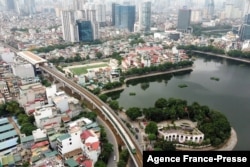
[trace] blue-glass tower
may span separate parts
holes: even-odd
[[[86,42],[90,42],[94,40],[93,33],[93,28],[91,22],[92,21],[88,21],[78,20],[77,22],[79,34],[79,41]]]
[[[127,29],[132,32],[134,30],[135,18],[136,11],[135,6],[127,5],[115,5],[115,13],[114,11],[115,17],[115,27],[118,28],[123,29]]]

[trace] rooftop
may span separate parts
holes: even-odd
[[[71,137],[71,135],[67,133],[68,134],[64,134],[58,137],[57,139],[60,141],[62,141]]]
[[[34,141],[34,139],[33,135],[28,136],[22,137],[21,137],[20,141],[21,139],[21,143],[29,142],[30,141]]]
[[[73,159],[72,158],[65,161],[67,162],[64,162],[68,165],[70,166],[68,167],[78,167],[79,166],[77,162]]]
[[[14,128],[12,124],[5,124],[7,125],[0,126],[0,133],[7,131],[11,129],[15,129]]]
[[[34,65],[39,63],[43,63],[48,61],[44,59],[29,51],[22,51],[24,52],[19,52],[17,53],[18,55]]]
[[[2,133],[0,136],[0,141],[11,137],[17,136],[17,132],[14,130],[12,130],[5,133]]]

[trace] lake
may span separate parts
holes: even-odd
[[[156,100],[162,97],[167,99],[171,97],[183,99],[187,100],[189,104],[190,104],[196,101],[201,105],[207,105],[209,108],[220,111],[226,115],[231,124],[236,130],[238,137],[238,143],[234,150],[250,150],[250,71],[250,64],[246,64],[229,60],[218,58],[203,56],[201,57],[197,57],[194,63],[194,69],[193,71],[180,74],[168,75],[163,75],[155,77],[134,80],[127,84],[127,88],[120,92],[118,100],[120,105],[126,109],[130,107],[138,107],[145,108],[154,106]],[[183,88],[177,86],[185,83],[188,86]],[[219,81],[211,80],[211,76],[219,79]],[[135,93],[135,96],[129,96],[131,92]]]

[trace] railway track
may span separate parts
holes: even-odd
[[[73,88],[72,90],[84,95],[85,96],[84,98],[88,97],[87,98],[87,100],[91,103],[96,106],[98,110],[102,111],[102,106],[105,106],[108,110],[115,118],[116,120],[121,126],[125,131],[129,137],[129,141],[130,139],[134,145],[136,149],[136,153],[130,156],[133,156],[136,162],[136,166],[142,167],[142,154],[137,144],[131,136],[131,134],[124,124],[123,123],[119,118],[109,107],[96,96],[91,93],[79,85],[60,74],[48,67],[42,66],[40,66],[41,69],[50,74],[56,77],[64,83],[68,84],[69,87]],[[125,140],[127,139],[122,139]]]

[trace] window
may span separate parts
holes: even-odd
[[[73,140],[71,139],[70,137],[69,141]]]
[[[71,145],[72,143],[73,142],[68,143]]]

